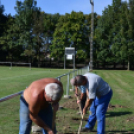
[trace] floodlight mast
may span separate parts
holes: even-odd
[[[90,0],[90,4],[92,5],[92,9],[91,22],[91,33],[90,46],[90,70],[93,70],[93,42],[94,28],[94,0]]]

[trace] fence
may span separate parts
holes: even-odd
[[[29,69],[31,70],[31,63],[26,63],[14,62],[0,62],[0,64],[9,65],[10,65],[10,69],[12,69],[13,65],[24,65],[22,66],[26,65],[29,65]]]
[[[18,133],[19,127],[19,97],[23,92],[24,91],[20,91],[20,92],[13,94],[10,95],[2,98],[0,100],[1,104],[0,102],[0,111],[1,115],[0,116],[1,116],[0,123],[0,134],[4,133],[5,134],[9,134],[7,133],[13,134]],[[86,67],[79,69],[71,71],[70,72],[57,77],[56,78],[63,83],[64,93],[64,97],[69,97],[70,91],[69,89],[72,88],[70,84],[70,79],[76,75],[79,74],[83,74],[89,71],[89,66],[86,66]]]
[[[64,74],[60,76],[56,77],[56,80],[57,78],[60,82],[62,78],[63,77],[67,76],[67,80],[65,81],[67,81],[66,86],[66,95],[64,96],[69,96],[69,89],[70,85],[69,87],[70,83],[70,79],[71,75],[73,78],[74,76],[79,74],[83,74],[87,72],[89,72],[89,66],[87,66],[81,69],[74,70],[66,74]],[[2,102],[10,99],[22,94],[23,92],[24,91],[20,91],[20,92],[7,96],[0,99],[0,102]]]

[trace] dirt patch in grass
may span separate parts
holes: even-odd
[[[57,125],[58,134],[77,134],[77,130],[74,130],[74,126],[73,126],[69,123],[72,122],[70,123],[76,124],[77,127],[79,127],[79,124],[81,120],[81,116],[80,114],[78,115],[72,115],[74,116],[73,118],[71,114],[71,116],[68,116],[65,118],[61,117],[62,118],[58,117],[56,119],[57,124],[62,121],[64,121],[62,127],[62,129],[60,124],[59,126]],[[79,108],[76,102],[76,100],[75,96],[73,97],[72,97],[67,100],[65,100],[65,103],[64,101],[61,107],[61,109],[64,108],[62,109],[67,108],[72,109],[77,111]],[[108,110],[112,110],[116,108],[128,108],[125,106],[119,105],[115,105],[110,104],[109,103]],[[133,133],[130,131],[118,132],[117,133],[113,131],[114,132],[110,131],[107,133],[112,134],[124,134],[122,133],[126,134],[124,133],[129,134],[134,134],[134,133]],[[134,122],[134,117],[130,117],[125,121],[130,122]],[[86,122],[87,122],[88,118],[89,117],[84,117],[83,121]],[[91,133],[94,134],[92,133],[96,134],[96,130]],[[68,119],[69,122],[66,122],[66,118]],[[35,134],[41,134],[39,133],[32,133]],[[81,133],[83,133],[82,131]]]
[[[73,110],[78,110],[79,108],[76,102],[76,98],[74,97],[72,97],[69,99],[64,103],[63,103],[61,107],[66,108],[75,109]],[[109,104],[108,109],[109,110],[111,110],[117,108],[130,108],[125,106],[119,105],[115,105]]]
[[[128,108],[128,107],[120,105],[115,105],[109,104],[108,109],[109,110],[117,108]]]
[[[63,133],[57,133],[60,134],[76,134],[78,133],[71,132],[65,133],[67,132]]]
[[[67,108],[76,110],[79,109],[79,108],[76,101],[76,97],[70,97],[66,102],[62,104],[63,109],[64,108]]]
[[[134,122],[134,117],[130,117],[125,121],[130,122]]]
[[[36,133],[31,133],[34,134],[43,134],[38,132]]]
[[[72,117],[71,119],[75,121],[81,120],[81,118],[79,117]],[[84,118],[83,121],[88,121],[88,118]]]
[[[70,132],[71,133],[57,133],[60,134],[76,134],[78,133],[74,133]]]

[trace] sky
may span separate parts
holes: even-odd
[[[53,14],[58,13],[63,15],[63,14],[67,13],[71,13],[73,11],[77,12],[81,11],[85,14],[90,14],[91,12],[91,7],[90,0],[36,0],[37,2],[37,7],[40,7],[42,11],[46,12],[44,13],[49,13]],[[102,11],[107,7],[112,4],[112,0],[93,0],[94,2],[94,12],[95,12],[100,15],[102,15]],[[14,8],[16,6],[16,2],[17,0],[0,0],[1,1],[1,5],[4,5],[5,10],[4,14],[11,14],[12,16],[16,14],[16,12]],[[23,0],[18,0],[20,1],[25,1]],[[124,1],[128,1],[126,0],[121,0]]]

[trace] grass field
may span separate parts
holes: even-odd
[[[106,115],[106,133],[111,134],[126,134],[124,133],[130,134],[134,134],[134,99],[134,72],[132,71],[125,71],[105,70],[94,70],[93,73],[95,73],[101,76],[106,81],[107,81],[112,88],[114,93],[113,92],[113,97],[110,103],[110,105],[108,111]],[[12,70],[8,69],[10,68],[0,67],[0,98],[5,96],[11,94],[21,91],[33,81],[44,77],[56,77],[68,72],[69,72],[69,70],[53,69],[37,69],[35,68],[30,71],[28,68],[13,68]],[[57,129],[59,134],[68,133],[72,134],[77,132],[79,126],[80,120],[80,115],[76,114],[78,112],[78,108],[73,93],[69,92],[69,93],[72,97],[71,98],[67,100],[63,98],[60,103],[60,105],[64,107],[64,108],[58,111],[57,116]],[[0,103],[0,134],[17,134],[19,130],[19,96],[13,99]],[[66,78],[62,80],[65,89],[66,85]],[[95,131],[90,134],[95,134],[96,132],[96,125],[94,129],[94,130]],[[83,127],[86,123],[86,121],[83,121]],[[85,120],[87,119],[88,115],[86,115]]]
[[[0,98],[1,98],[8,95],[16,93],[25,89],[32,81],[43,78],[47,77],[51,77],[55,78],[59,76],[67,73],[73,70],[63,69],[44,69],[32,68],[30,71],[28,67],[24,68],[14,67],[11,69],[8,68],[10,67],[0,67]],[[19,96],[10,100],[0,103],[0,134],[17,134],[19,129]],[[66,83],[67,78],[65,77],[62,77],[64,78],[60,80],[65,83]],[[64,89],[66,88],[66,84],[64,84]]]
[[[111,134],[134,134],[134,88],[134,72],[132,71],[124,71],[106,70],[94,70],[93,73],[95,73],[99,75],[106,81],[107,81],[113,90],[113,96],[109,106],[109,108],[106,115],[106,133]],[[66,102],[62,105],[66,107],[64,109],[59,111],[57,120],[60,120],[64,122],[60,124],[61,123],[56,124],[58,125],[59,132],[66,133],[72,132],[73,133],[77,133],[78,128],[80,123],[80,115],[77,115],[76,112],[78,111],[78,107],[76,107],[76,102],[74,97],[73,97],[68,101]],[[96,132],[96,125],[93,132],[90,132],[90,134],[95,134]],[[86,121],[83,121],[83,127],[86,123]],[[86,115],[85,120],[88,118],[88,115]]]
[[[32,81],[43,78],[47,77],[51,77],[55,78],[65,73],[67,73],[72,70],[62,69],[44,69],[32,68],[30,71],[28,67],[24,68],[14,67],[11,69],[8,68],[10,67],[0,67],[0,98],[10,94],[13,94],[20,91],[25,89]]]

